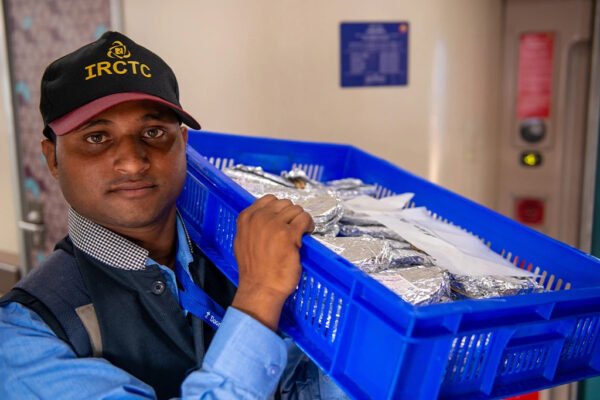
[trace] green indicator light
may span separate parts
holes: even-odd
[[[539,152],[531,151],[526,151],[528,152],[523,152],[521,155],[521,164],[527,167],[536,167],[542,164],[542,157],[540,153]]]

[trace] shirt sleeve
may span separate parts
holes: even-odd
[[[70,346],[56,336],[53,332],[36,313],[18,303],[10,303],[0,308],[0,382],[0,399],[46,398],[145,399],[155,399],[154,391],[151,387],[101,358],[77,358]]]
[[[219,329],[214,337],[206,354],[201,368],[188,376],[182,385],[182,396],[185,400],[198,398],[199,393],[203,393],[203,387],[209,378],[212,382],[211,387],[216,398],[225,398],[246,399],[264,399],[272,395],[277,386],[287,362],[288,347],[282,338],[250,316],[229,306]]]
[[[0,399],[45,398],[143,399],[155,399],[154,390],[147,384],[101,358],[77,358],[72,349],[66,343],[59,339],[36,313],[18,303],[10,303],[0,308]],[[202,368],[190,374],[182,385],[182,398],[186,400],[206,398],[233,399],[256,399],[267,398],[275,389],[287,360],[287,348],[283,340],[267,328],[249,316],[230,307],[206,355]]]

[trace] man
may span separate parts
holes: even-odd
[[[174,204],[185,182],[187,129],[180,122],[198,130],[201,126],[181,107],[175,74],[162,59],[118,32],[107,32],[98,40],[49,64],[42,79],[40,107],[45,127],[41,150],[69,205],[69,235],[57,245],[55,252],[0,301],[0,398],[166,398],[178,396],[186,398],[267,398],[277,391],[276,396],[319,396],[320,378],[303,358],[297,358],[293,365],[286,365],[289,345],[275,333],[284,302],[297,285],[301,271],[298,252],[303,234],[313,230],[312,217],[291,202],[266,195],[240,214],[234,248],[240,277],[237,291],[189,239]],[[285,369],[285,384],[279,383]]]

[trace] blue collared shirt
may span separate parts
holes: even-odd
[[[0,399],[48,398],[53,399],[109,399],[156,398],[152,387],[102,358],[78,358],[69,345],[59,339],[36,313],[18,303],[10,303],[0,308]],[[222,399],[262,399],[270,397],[274,391],[288,362],[288,351],[292,360],[302,356],[292,342],[284,339],[251,317],[234,308],[229,307],[199,369],[188,375],[181,387],[181,399],[217,398]],[[310,392],[323,399],[342,399],[346,396],[312,364],[312,376]],[[192,258],[183,224],[178,219],[178,233],[177,262],[186,269]],[[172,295],[179,296],[173,271],[164,266],[159,265]],[[144,265],[158,264],[146,257]]]

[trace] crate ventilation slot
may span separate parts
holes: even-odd
[[[236,217],[230,210],[222,206],[219,206],[218,214],[217,218],[218,218],[215,235],[215,239],[221,246],[225,251],[232,254],[233,250],[233,242],[235,234],[236,221]]]
[[[501,363],[499,372],[500,376],[506,376],[539,369],[544,367],[548,354],[548,348],[544,346],[533,347],[524,351],[510,351],[504,355],[504,357]]]
[[[561,354],[561,360],[584,358],[590,354],[593,349],[598,336],[599,324],[598,317],[589,317],[587,318],[583,318],[578,321],[575,329],[572,335],[567,338]]]
[[[550,274],[546,271],[542,271],[540,275],[541,268],[537,267],[533,272],[539,275],[535,280],[541,285],[548,290],[554,290],[552,291],[563,290],[571,290],[571,282],[565,282],[562,278],[558,278],[554,274]]]
[[[189,173],[180,199],[183,199],[183,203],[180,207],[188,216],[190,218],[199,225],[202,226],[203,222],[205,204],[207,199],[208,191],[198,180]]]
[[[232,158],[211,157],[207,160],[218,169],[223,170],[233,167],[235,164],[235,160]]]
[[[302,164],[294,163],[292,165],[292,169],[300,169],[306,173],[309,178],[314,180],[321,181],[324,169],[324,166],[315,164]]]
[[[393,192],[393,191],[378,184],[375,184],[376,189],[374,198],[382,198],[396,195],[398,193]]]
[[[518,255],[513,255],[511,251],[502,250],[500,255],[517,267],[531,272],[536,275],[535,281],[547,290],[555,291],[562,290],[571,290],[571,283],[565,281],[561,278],[552,274],[549,275],[547,271],[543,270],[537,265],[534,269],[534,264],[523,259],[520,259]]]
[[[331,343],[335,342],[337,332],[339,327],[343,305],[343,300],[336,293],[313,277],[303,272],[298,288],[290,300],[290,305],[297,317],[307,321],[310,326],[321,336]]]
[[[486,359],[490,348],[490,343],[492,336],[492,332],[457,337],[453,341],[444,380],[446,384],[453,384],[462,382],[475,380],[480,377]]]

